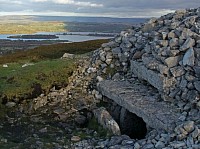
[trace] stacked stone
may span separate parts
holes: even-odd
[[[97,82],[106,79],[111,79],[115,80],[124,79],[130,79],[130,73],[132,79],[136,77],[146,81],[158,90],[163,100],[168,101],[177,106],[177,110],[181,113],[180,121],[180,125],[176,127],[173,134],[168,134],[157,132],[158,134],[154,137],[148,135],[146,139],[135,142],[135,148],[184,148],[200,148],[200,78],[200,8],[195,9],[179,10],[174,13],[168,14],[157,19],[153,18],[148,23],[123,31],[108,43],[103,44],[101,48],[97,49],[92,56],[91,64],[91,68],[96,70],[96,78]],[[99,91],[94,91],[97,92],[99,97]]]
[[[189,102],[200,108],[200,102],[199,96],[200,88],[200,61],[199,63],[200,55],[200,8],[196,9],[180,10],[174,13],[163,16],[157,19],[152,19],[147,23],[141,26],[126,31],[122,31],[120,35],[116,36],[114,40],[108,43],[103,44],[101,48],[95,51],[93,59],[93,66],[98,68],[100,74],[109,72],[108,69],[114,69],[119,73],[125,74],[130,71],[130,64],[134,74],[143,79],[148,81],[152,85],[159,90],[164,100],[169,101],[180,100],[186,103]],[[114,77],[109,75],[106,77]]]

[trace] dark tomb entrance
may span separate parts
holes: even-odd
[[[125,134],[129,136],[130,138],[135,139],[144,139],[147,133],[147,129],[146,124],[141,117],[139,117],[135,114],[130,112],[127,110],[123,108],[121,109],[120,118],[120,125],[119,123],[120,129],[122,134]]]

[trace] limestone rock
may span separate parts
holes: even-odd
[[[194,129],[194,121],[189,121],[185,123],[184,122],[183,128],[189,133],[193,131]]]
[[[180,48],[181,51],[184,51],[188,49],[193,47],[195,44],[195,40],[191,38],[187,38],[187,40],[185,42]]]
[[[93,112],[95,116],[98,120],[98,122],[102,125],[103,125],[104,128],[109,129],[112,133],[116,135],[120,135],[121,134],[119,126],[117,123],[112,117],[109,113],[105,108],[101,107],[101,108],[94,110]]]
[[[183,65],[185,66],[186,65],[190,66],[194,66],[195,58],[194,52],[193,48],[190,48],[185,54],[183,58]]]
[[[62,59],[67,59],[68,58],[72,59],[76,56],[74,54],[66,53],[62,56]]]
[[[170,68],[176,66],[177,66],[178,62],[179,64],[180,56],[176,56],[174,57],[169,57],[166,59],[165,60],[166,65]]]

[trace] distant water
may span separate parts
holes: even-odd
[[[6,38],[9,36],[13,36],[13,34],[0,34],[0,39],[18,40],[68,40],[70,42],[79,42],[91,40],[102,39],[108,39],[113,37],[104,36],[102,36],[106,34],[104,33],[97,33],[100,34],[104,34],[101,36],[87,36],[87,34],[96,34],[92,32],[67,32],[67,35],[64,35],[63,32],[39,32],[35,34],[41,34],[46,35],[44,34],[51,35],[55,35],[59,37],[60,38],[52,39],[20,39],[10,38]],[[24,35],[22,34],[14,34],[17,35]],[[113,36],[114,38],[114,35]]]

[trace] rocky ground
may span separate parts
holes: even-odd
[[[94,120],[92,111],[95,107],[95,100],[93,96],[88,94],[88,84],[91,80],[91,76],[86,71],[88,65],[89,59],[79,60],[79,66],[70,79],[70,83],[68,87],[60,90],[55,90],[53,87],[51,91],[47,96],[43,95],[39,97],[29,101],[25,101],[19,105],[13,102],[8,102],[6,106],[9,112],[6,113],[5,117],[1,117],[0,132],[0,148],[10,148],[14,149],[29,148],[54,148],[59,149],[70,148],[103,148],[107,145],[112,146],[118,144],[123,140],[125,146],[133,144],[133,140],[127,136],[117,137],[109,140],[111,134],[102,128],[102,127],[94,125],[98,125]]]
[[[108,43],[103,44],[100,48],[95,51],[90,59],[80,60],[77,69],[69,79],[69,84],[67,88],[57,91],[54,89],[46,96],[43,95],[29,102],[25,102],[18,106],[11,102],[7,103],[6,107],[12,107],[16,106],[15,112],[9,112],[6,117],[2,120],[0,145],[5,148],[65,148],[88,149],[98,148],[119,149],[200,149],[200,125],[199,118],[200,114],[199,103],[199,51],[200,37],[199,33],[200,27],[200,8],[196,9],[180,10],[157,19],[153,19],[144,25],[121,32],[121,34]],[[87,127],[86,123],[92,119],[92,112],[103,98],[100,92],[96,89],[96,85],[104,79],[121,80],[126,80],[132,83],[141,82],[147,86],[152,87],[157,90],[159,97],[158,101],[169,103],[174,106],[180,115],[178,124],[176,124],[175,129],[170,132],[154,128],[154,129],[149,128],[146,137],[140,140],[132,139],[126,135],[121,135],[109,137],[108,133],[103,137],[96,131]],[[135,67],[138,67],[136,72]]]

